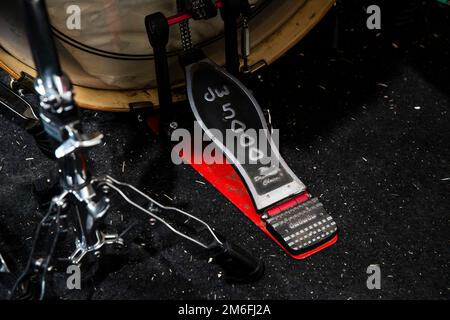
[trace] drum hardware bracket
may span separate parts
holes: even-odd
[[[248,58],[250,54],[250,34],[248,22],[248,16],[250,15],[251,7],[248,0],[238,0],[216,1],[214,3],[215,9],[212,9],[212,0],[178,0],[177,3],[180,12],[175,16],[167,18],[163,13],[159,12],[146,16],[145,21],[145,25],[150,43],[153,49],[155,60],[155,69],[158,91],[159,104],[161,109],[160,131],[167,133],[171,133],[170,125],[173,121],[173,101],[167,53],[167,47],[169,39],[170,27],[176,24],[183,24],[180,28],[182,38],[183,48],[186,52],[180,58],[183,65],[189,62],[185,60],[200,60],[205,56],[198,50],[192,49],[192,42],[190,35],[188,19],[208,19],[217,15],[217,9],[221,9],[221,15],[224,22],[225,36],[225,45],[226,67],[231,74],[238,75],[240,70],[237,30],[237,19],[242,15],[244,22],[242,32],[242,56],[244,60],[244,68],[241,70],[245,73],[253,71],[253,66],[248,67]],[[192,12],[197,8],[201,8],[200,12]]]
[[[252,74],[267,66],[267,62],[263,60],[261,60],[253,64],[248,67],[249,69],[247,73],[251,73]],[[245,71],[244,72],[245,74]]]

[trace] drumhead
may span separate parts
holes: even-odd
[[[113,95],[126,93],[132,96],[139,94],[139,99],[146,98],[156,103],[154,91],[148,89],[155,88],[156,82],[154,73],[153,54],[145,30],[144,19],[147,14],[160,11],[169,16],[176,14],[175,1],[158,0],[46,0],[52,26],[63,68],[74,84],[87,89],[84,95],[88,95],[100,89],[106,90]],[[261,61],[270,63],[301,38],[321,18],[335,0],[252,0],[253,12],[250,23],[252,52],[250,63],[255,64]],[[21,13],[19,1],[1,1],[0,6],[0,44],[5,52],[0,52],[0,64],[16,77],[21,71],[27,71],[33,75],[33,63],[24,30],[24,21]],[[224,55],[222,31],[222,22],[219,16],[207,21],[192,21],[191,26],[194,43],[202,48],[215,62],[224,64]],[[171,30],[169,46],[169,63],[174,83],[181,83],[183,74],[179,66],[177,56],[180,52],[181,45],[178,29],[175,25]],[[69,26],[71,19],[79,13],[80,29]],[[107,100],[113,97],[103,97]]]

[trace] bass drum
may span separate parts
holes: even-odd
[[[111,111],[128,111],[133,107],[145,107],[158,105],[152,52],[144,26],[144,19],[147,14],[160,11],[169,16],[176,14],[175,0],[46,0],[54,35],[63,68],[74,84],[77,102],[81,107],[98,110]],[[250,22],[251,38],[251,52],[249,63],[253,70],[274,61],[305,36],[333,5],[335,0],[252,0],[253,12]],[[24,73],[34,77],[36,74],[24,30],[24,22],[19,0],[0,1],[0,66],[16,80]],[[210,58],[219,64],[224,64],[223,24],[219,16],[207,21],[191,21],[193,42],[205,51]],[[169,62],[175,87],[182,85],[183,74],[177,59],[181,46],[178,29],[175,25],[171,30],[171,36],[169,44]],[[174,90],[175,100],[180,100],[184,98],[180,90]]]

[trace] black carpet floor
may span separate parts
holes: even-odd
[[[303,261],[295,261],[287,256],[238,210],[188,166],[172,166],[169,152],[134,115],[83,112],[87,131],[97,129],[105,134],[104,144],[90,152],[92,166],[97,174],[109,174],[140,187],[166,204],[176,205],[205,219],[217,229],[266,262],[266,274],[260,281],[247,285],[231,285],[224,282],[220,269],[197,255],[189,244],[176,238],[138,212],[121,207],[108,218],[121,231],[134,222],[140,222],[127,236],[126,254],[106,264],[103,269],[80,290],[65,290],[65,273],[58,271],[49,277],[49,296],[71,299],[414,299],[450,299],[450,7],[441,6],[431,0],[416,4],[410,3],[394,8],[386,5],[383,30],[370,32],[365,26],[366,18],[363,1],[344,1],[334,13],[340,15],[337,47],[332,46],[333,12],[303,41],[273,65],[261,71],[252,81],[252,88],[264,107],[271,110],[273,124],[281,132],[281,151],[292,168],[309,187],[310,191],[321,199],[340,227],[340,238],[337,244]],[[11,115],[2,111],[0,117],[0,250],[16,273],[24,267],[35,227],[40,218],[32,190],[33,181],[49,172],[55,165],[41,154],[30,137],[10,121]],[[379,264],[382,272],[381,290],[368,290],[366,269],[371,264]],[[0,298],[6,297],[10,280],[6,279],[0,286]]]

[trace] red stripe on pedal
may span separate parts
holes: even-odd
[[[310,197],[309,193],[305,192],[293,198],[274,207],[268,210],[267,212],[270,217],[272,217],[280,213],[280,212],[288,210],[288,209],[293,207],[310,199]]]

